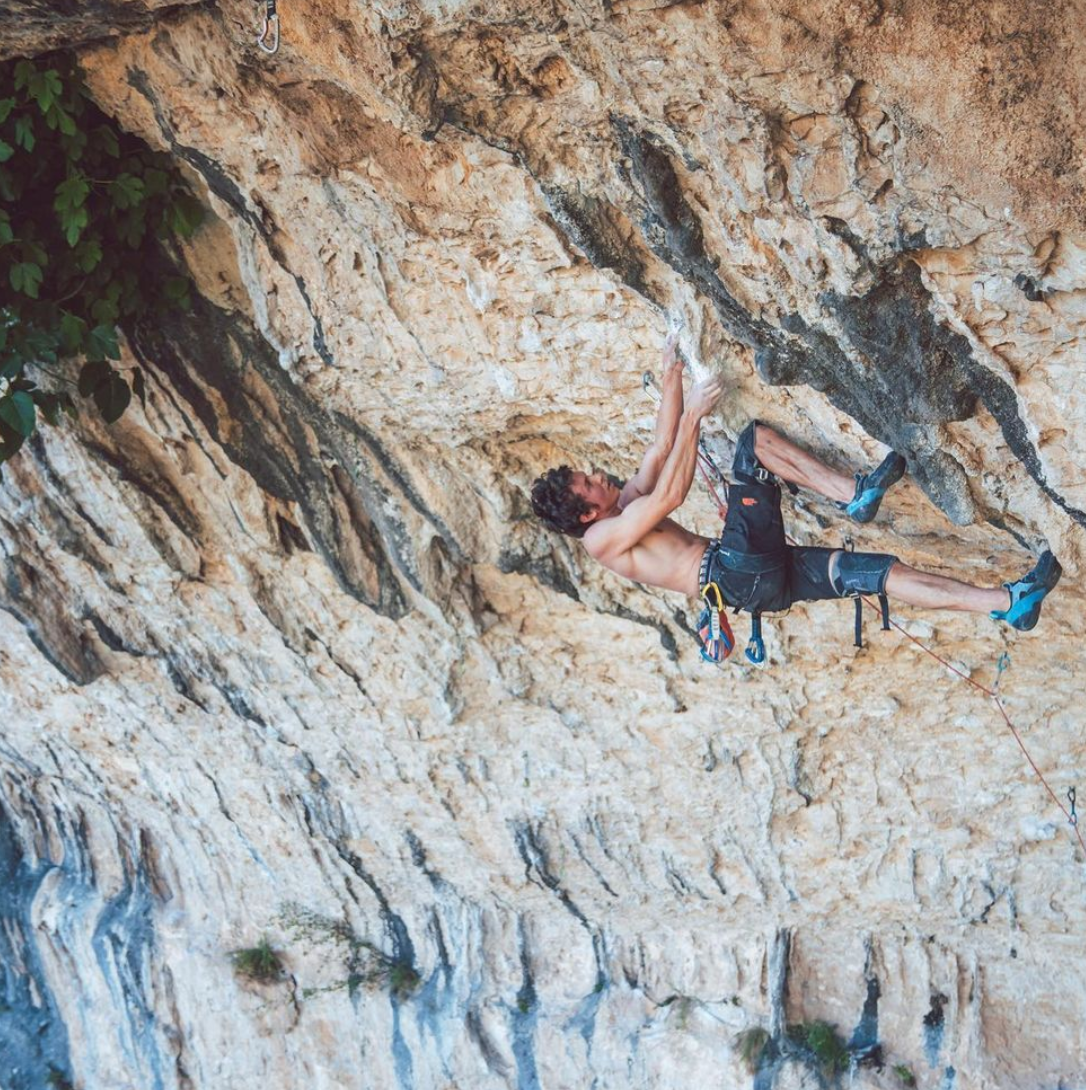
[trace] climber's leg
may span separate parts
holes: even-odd
[[[846,502],[852,500],[855,489],[855,482],[853,477],[836,472],[811,454],[760,422],[755,429],[754,452],[758,460],[767,470],[785,481],[811,490],[830,499]]]
[[[988,612],[1007,609],[1010,602],[1007,590],[980,588],[955,579],[923,572],[906,565],[893,555],[828,549],[813,547],[791,547],[789,551],[789,581],[792,601],[810,601],[884,593],[902,603],[923,608]]]
[[[920,571],[898,561],[890,569],[885,585],[886,592],[891,598],[919,608],[987,612],[1006,610],[1010,604],[1010,596],[1005,588],[983,588],[952,578]]]
[[[851,477],[837,472],[766,425],[758,424],[755,431],[754,453],[763,466],[786,482],[804,487],[835,501],[857,522],[868,522],[874,519],[886,490],[903,476],[906,468],[905,458],[892,451],[878,467],[866,474],[859,473]]]

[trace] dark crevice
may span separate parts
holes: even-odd
[[[807,384],[825,394],[834,405],[858,421],[868,433],[909,457],[911,470],[930,497],[956,522],[971,521],[973,510],[964,473],[926,434],[933,426],[974,417],[979,400],[997,420],[1010,449],[1049,498],[1077,522],[1086,526],[1086,513],[1068,503],[1047,483],[1038,455],[1019,414],[1015,389],[976,360],[966,338],[938,322],[916,265],[903,256],[875,272],[876,283],[860,297],[826,293],[820,301],[847,338],[849,350],[796,314],[784,316],[779,329],[752,315],[728,291],[707,254],[699,217],[684,198],[681,180],[660,142],[619,117],[611,120],[629,167],[630,182],[642,201],[641,229],[651,250],[711,300],[726,331],[738,341],[755,348],[758,371],[764,381],[774,385]],[[829,221],[826,225],[867,261],[866,248],[845,223]],[[926,243],[920,236],[899,240],[902,255]]]
[[[136,657],[145,657],[146,653],[130,645],[110,626],[96,613],[90,610],[85,610],[81,619],[91,624],[102,641],[110,650]]]
[[[343,429],[362,442],[382,471],[389,477],[401,494],[418,514],[437,530],[442,540],[448,548],[453,559],[460,564],[465,558],[461,546],[446,523],[428,507],[404,472],[374,434],[358,422],[341,413],[336,413],[334,418]]]
[[[367,887],[377,902],[379,915],[390,937],[393,949],[391,957],[394,962],[413,969],[415,965],[415,948],[403,918],[392,909],[387,897],[372,874],[365,866],[361,858],[349,847],[347,835],[342,831],[342,815],[326,798],[317,797],[302,803],[311,837],[314,833],[314,824],[318,826],[325,839],[331,844],[340,858]]]
[[[69,614],[65,593],[67,588],[44,576],[22,557],[8,559],[0,592],[0,610],[9,614],[22,625],[29,639],[46,660],[66,678],[77,685],[86,685],[102,676],[106,671],[106,667],[74,617]]]
[[[605,964],[602,937],[597,928],[593,926],[549,867],[548,855],[536,829],[526,822],[513,822],[512,826],[515,844],[525,867],[525,876],[527,880],[553,893],[570,914],[586,929],[591,937],[597,968],[597,986],[602,989],[608,981]]]
[[[679,656],[678,645],[673,633],[663,621],[652,619],[621,605],[610,607],[600,607],[599,612],[651,628],[657,633],[661,645],[670,661],[677,661]]]
[[[122,35],[144,31],[155,25],[184,16],[187,12],[212,7],[212,0],[201,0],[192,4],[174,3],[154,8],[115,0],[6,0],[4,7],[5,32],[0,47],[0,59],[21,56],[40,56],[49,51],[82,49],[109,42]]]
[[[31,809],[35,826],[43,826],[42,816],[28,793],[23,791],[15,804],[0,795],[0,1084],[8,1090],[38,1090],[45,1085],[45,1075],[52,1069],[70,1079],[72,1073],[67,1029],[52,991],[36,939],[37,933],[34,917],[34,900],[43,881],[57,866],[48,859],[31,862],[36,853],[27,851],[18,834],[19,824],[13,818],[9,805],[24,813]]]
[[[331,367],[335,367],[335,360],[327,345],[321,320],[315,312],[303,278],[298,275],[294,275],[294,280],[314,324],[314,329],[312,342],[314,349],[325,364]]]
[[[580,593],[568,571],[558,562],[552,553],[541,556],[533,556],[523,552],[505,550],[500,554],[497,564],[500,571],[505,574],[519,574],[529,576],[541,584],[577,602],[581,601]]]
[[[410,576],[413,565],[410,536],[392,521],[384,495],[376,495],[366,482],[345,468],[355,462],[340,428],[284,373],[272,348],[245,326],[201,297],[194,296],[192,315],[173,315],[139,322],[128,336],[134,353],[148,371],[162,374],[232,461],[244,469],[264,492],[296,508],[304,517],[305,530],[297,529],[302,541],[312,542],[345,592],[386,615],[397,619],[409,609],[386,546],[390,540],[399,544],[396,567]],[[194,532],[191,517],[113,454],[102,450],[102,455],[153,497],[183,530]],[[371,570],[359,571],[358,564],[364,560]],[[344,518],[343,500],[351,515]]]

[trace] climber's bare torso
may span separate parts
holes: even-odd
[[[622,552],[609,552],[601,547],[610,528],[606,524],[612,519],[621,519],[626,506],[640,495],[632,481],[620,490],[602,473],[574,474],[573,487],[577,493],[601,508],[600,516],[587,530],[583,539],[588,552],[608,569],[623,577],[640,583],[680,592],[695,597],[698,593],[700,563],[709,540],[687,530],[670,518],[664,517],[634,545]]]
[[[696,597],[699,591],[699,572],[701,561],[709,540],[687,530],[669,518],[665,518],[634,547],[620,556],[600,560],[604,565],[621,576],[643,584],[660,587]],[[585,536],[586,547],[592,554],[591,528]]]

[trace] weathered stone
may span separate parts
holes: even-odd
[[[80,54],[93,94],[122,124],[181,161],[211,212],[199,235],[144,276],[185,263],[200,289],[193,311],[128,330],[125,361],[146,368],[149,400],[111,428],[48,429],[5,469],[0,488],[0,956],[0,1083],[36,1089],[51,1073],[84,1087],[786,1087],[822,1086],[827,1073],[794,1026],[827,1020],[850,1049],[852,1086],[894,1086],[899,1063],[939,1090],[1072,1085],[1086,1067],[1083,931],[1086,879],[1075,839],[988,699],[909,640],[912,635],[985,687],[1006,650],[1005,707],[1062,802],[1086,759],[1079,726],[1086,408],[1078,392],[1085,317],[1081,122],[1067,110],[1082,77],[1083,13],[1070,4],[985,10],[935,3],[668,2],[281,4],[283,49],[271,60],[254,46],[260,7],[238,0],[151,13],[135,0],[42,19],[40,5],[16,4],[2,44],[9,54],[125,34]],[[631,472],[653,426],[641,385],[671,324],[695,373],[721,370],[729,392],[709,439],[723,460],[747,418],[777,425],[842,469],[872,464],[893,444],[911,465],[874,525],[856,528],[817,496],[787,501],[790,530],[803,543],[887,550],[918,566],[992,585],[1029,567],[1029,550],[1053,547],[1068,573],[1034,634],[1016,635],[979,616],[902,611],[904,634],[869,631],[855,651],[848,607],[820,602],[767,622],[768,669],[698,661],[690,602],[616,580],[532,520],[525,493],[536,472],[561,460]],[[283,957],[283,979],[259,984],[235,976],[229,954],[266,936]],[[757,1075],[746,1073],[735,1035],[757,1025],[770,1034]],[[681,517],[708,535],[717,515],[699,489]]]

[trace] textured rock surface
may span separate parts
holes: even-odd
[[[879,1040],[886,1067],[857,1069],[852,1085],[895,1086],[900,1062],[927,1088],[1074,1086],[1086,1074],[1085,869],[1063,822],[991,706],[905,639],[880,633],[856,653],[848,608],[819,603],[768,625],[770,670],[699,664],[682,598],[621,584],[528,518],[526,485],[558,457],[630,471],[652,427],[639,376],[654,364],[671,313],[697,370],[721,368],[730,393],[712,430],[721,454],[749,416],[775,423],[842,467],[876,459],[890,442],[908,454],[912,474],[875,525],[852,531],[859,547],[893,551],[914,564],[991,583],[1028,566],[1028,551],[1046,543],[1064,559],[1067,580],[1036,634],[1015,636],[981,618],[902,612],[910,630],[986,685],[1007,649],[1006,706],[1058,793],[1083,779],[1079,602],[1086,502],[1081,347],[1086,308],[1081,160],[1082,11],[912,3],[284,4],[282,53],[268,61],[253,46],[254,4],[190,8],[82,56],[95,95],[128,127],[185,161],[214,216],[182,255],[202,290],[193,315],[132,331],[127,350],[150,371],[148,405],[112,428],[48,433],[8,467],[0,488],[0,835],[3,1086],[43,1087],[51,1064],[79,1087],[623,1087],[820,1085],[813,1058],[779,1054],[752,1081],[733,1046],[738,1030],[828,1019],[858,1051]],[[381,986],[352,988],[348,933],[421,976],[410,997]],[[238,982],[227,954],[265,935],[284,953],[289,978],[272,986]],[[837,545],[846,531],[830,505],[801,493],[787,517],[801,542]],[[709,534],[714,511],[699,491],[683,514]],[[26,17],[16,51],[55,45]],[[307,911],[344,925],[298,927]]]
[[[3,19],[0,41],[0,58],[34,56],[57,49],[67,50],[139,29],[146,29],[157,19],[168,16],[173,9],[196,3],[201,0],[3,0],[0,9]]]

